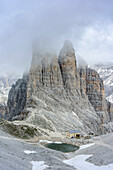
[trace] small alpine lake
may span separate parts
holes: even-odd
[[[44,147],[48,147],[47,148],[59,151],[64,152],[71,152],[75,151],[79,149],[79,146],[74,145],[70,144],[62,143],[49,143],[44,145],[46,146]]]

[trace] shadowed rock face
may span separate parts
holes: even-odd
[[[41,51],[34,51],[32,60],[31,67],[29,74],[28,79],[22,79],[18,81],[14,87],[10,90],[8,101],[8,110],[7,114],[9,119],[14,119],[18,115],[28,123],[36,124],[40,129],[45,129],[54,132],[64,132],[71,129],[76,128],[80,129],[81,131],[89,133],[91,131],[97,134],[102,133],[102,124],[107,123],[112,119],[109,118],[110,112],[109,108],[109,115],[107,111],[107,106],[105,98],[104,89],[103,83],[96,71],[85,67],[77,70],[76,60],[75,56],[75,52],[72,45],[70,41],[66,41],[57,58],[55,54],[50,53]]]
[[[113,104],[107,101],[106,100],[107,104],[107,109],[109,117],[109,121],[112,122],[113,122]]]
[[[7,111],[5,115],[4,114],[5,119],[12,120],[21,119],[21,115],[20,114],[21,112],[24,108],[26,103],[27,89],[27,85],[28,75],[24,75],[23,78],[18,80],[15,85],[14,84],[9,92],[8,100],[7,105]]]

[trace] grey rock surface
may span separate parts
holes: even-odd
[[[31,170],[32,166],[31,161],[44,161],[45,165],[48,165],[49,167],[45,169],[58,170],[73,170],[77,168],[75,168],[64,163],[63,164],[63,160],[66,160],[79,155],[92,155],[85,161],[87,161],[98,166],[113,164],[113,133],[108,134],[106,135],[95,137],[92,139],[95,144],[87,148],[81,149],[74,152],[68,153],[64,153],[45,148],[44,146],[40,145],[37,144],[39,143],[31,143],[27,142],[24,140],[16,138],[8,134],[1,130],[1,127],[0,129],[0,169],[5,170]],[[26,154],[24,151],[35,151],[35,153]],[[90,170],[90,166],[89,169],[87,170]]]
[[[87,161],[94,164],[98,166],[113,164],[113,133],[110,133],[110,134],[99,136],[94,138],[93,141],[96,144],[94,145],[84,149],[78,150],[77,153],[76,151],[74,155],[79,155],[83,154],[88,155],[92,155],[91,157],[86,160]]]
[[[64,163],[63,162],[64,159],[66,159],[66,157],[63,153],[48,149],[42,146],[37,146],[39,145],[29,143],[24,141],[25,140],[20,140],[16,138],[15,138],[8,134],[0,130],[0,169],[3,170],[30,170],[32,169],[32,165],[31,162],[34,161],[44,161],[47,166],[48,164],[48,168],[45,169],[58,170],[75,170],[75,168],[67,165]],[[36,153],[27,154],[24,152],[25,150],[30,151],[35,151]]]

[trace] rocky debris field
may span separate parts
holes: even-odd
[[[82,159],[82,160],[84,164],[84,160],[88,165],[89,163],[89,168],[86,169],[89,170],[90,170],[93,165],[93,169],[97,170],[101,170],[106,169],[104,170],[113,169],[113,133],[110,133],[108,134],[96,137],[93,138],[93,143],[91,144],[87,144],[90,146],[88,147],[84,147],[88,145],[82,145],[80,149],[75,152],[74,152],[70,154],[66,154],[69,156],[67,157],[71,159],[73,158],[75,162],[76,162],[75,160],[79,158],[78,162],[77,162],[76,165],[76,167],[80,167],[79,163],[78,163]],[[82,165],[81,168],[83,170],[85,170],[85,168],[83,169]],[[85,156],[85,161],[84,159]]]
[[[79,150],[69,153],[64,153],[46,148],[42,145],[37,142],[38,143],[33,143],[27,142],[23,139],[16,138],[5,132],[0,128],[0,169],[5,170],[32,170],[36,169],[41,170],[45,169],[58,170],[72,170],[77,169],[81,166],[81,170],[85,170],[86,167],[88,169],[86,170],[90,170],[91,167],[95,167],[97,170],[101,170],[103,167],[107,170],[109,167],[109,169],[113,168],[113,133],[108,134],[106,135],[95,137],[93,139],[93,143],[91,144],[86,145],[82,145]],[[84,162],[80,165],[80,161]]]
[[[0,131],[0,169],[3,170],[30,170],[36,167],[37,167],[38,170],[41,170],[41,168],[45,167],[48,169],[55,170],[59,169],[60,170],[66,169],[64,170],[72,170],[75,168],[70,166],[69,166],[64,163],[63,162],[64,158],[65,160],[66,158],[65,154],[45,148],[44,146],[38,146],[37,144],[33,144],[26,142],[23,140],[16,138],[13,137],[6,133],[1,130]]]

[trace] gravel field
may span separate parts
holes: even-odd
[[[67,163],[63,160],[68,160],[74,157],[81,155],[86,155],[86,156],[88,158],[84,161],[92,163],[91,164],[102,167],[104,165],[105,165],[107,170],[107,165],[112,164],[113,164],[113,133],[112,133],[98,137],[95,137],[93,141],[95,143],[86,147],[81,147],[81,149],[71,153],[64,153],[52,150],[44,147],[40,145],[36,144],[29,143],[21,139],[16,138],[0,130],[0,170],[41,170],[45,169],[58,170],[69,170],[78,169],[74,167],[66,164]],[[87,155],[92,155],[89,158]],[[90,166],[89,169],[90,170]]]

